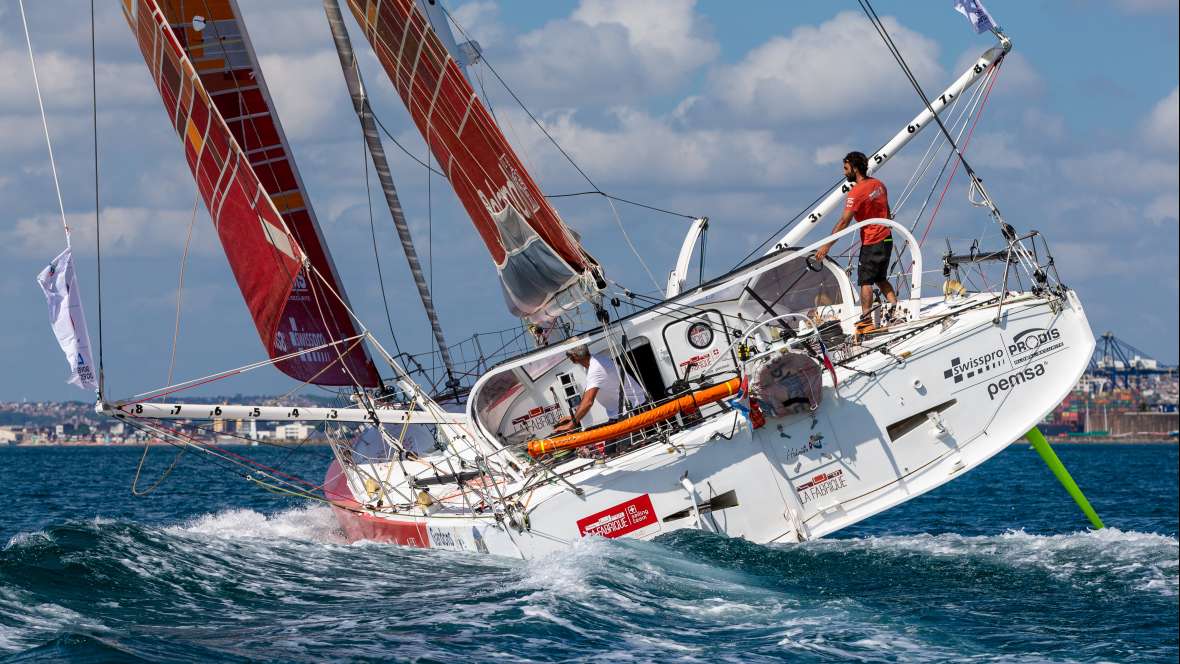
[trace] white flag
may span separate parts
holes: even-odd
[[[97,389],[97,383],[93,367],[90,343],[72,259],[71,251],[68,247],[38,275],[37,280],[47,298],[53,330],[70,366],[71,376],[67,382],[85,389]]]
[[[954,6],[955,10],[967,17],[977,33],[981,33],[991,30],[995,27],[995,23],[991,16],[984,7],[981,0],[954,0]]]

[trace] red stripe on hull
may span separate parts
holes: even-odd
[[[348,486],[346,478],[337,461],[333,460],[327,471],[324,486],[324,495],[332,504],[333,510],[349,542],[368,540],[421,548],[430,548],[429,536],[425,524],[411,521],[397,521],[390,519],[376,517],[360,511],[364,507],[355,500]]]

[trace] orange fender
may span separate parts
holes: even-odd
[[[579,432],[530,441],[528,445],[528,453],[532,458],[564,449],[572,449],[600,442],[609,441],[669,419],[679,414],[692,414],[701,406],[715,402],[737,393],[742,387],[742,379],[734,378],[727,381],[696,391],[620,421]]]

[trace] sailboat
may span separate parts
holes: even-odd
[[[614,284],[544,194],[504,135],[464,71],[481,57],[476,43],[457,44],[441,6],[433,0],[346,0],[346,5],[492,257],[506,305],[531,334],[536,347],[465,377],[446,357],[446,384],[439,390],[383,347],[352,311],[284,135],[236,1],[123,0],[123,11],[182,146],[269,360],[262,361],[302,383],[339,388],[351,399],[345,407],[191,403],[165,399],[209,379],[197,379],[120,401],[101,398],[97,408],[179,445],[203,445],[171,422],[178,420],[306,421],[356,429],[355,435],[332,440],[333,459],[321,486],[308,488],[261,467],[250,477],[259,483],[330,503],[348,539],[534,558],[592,536],[647,539],[688,527],[760,543],[799,542],[826,536],[953,481],[1023,437],[1068,394],[1086,367],[1095,343],[1080,299],[1058,279],[1045,237],[1009,225],[972,171],[970,197],[1000,229],[1003,245],[994,250],[942,255],[943,291],[923,292],[924,259],[911,229],[895,219],[856,222],[835,235],[811,237],[844,199],[849,185],[837,184],[761,257],[692,288],[686,284],[689,263],[707,220],[693,221],[663,295],[646,302]],[[906,249],[899,304],[871,335],[856,333],[862,305],[845,269],[833,259],[813,260],[815,249],[870,224],[885,225]],[[336,0],[322,0],[349,88],[440,351],[447,349],[404,221]],[[954,138],[939,113],[976,102],[1012,45],[997,27],[997,42],[868,160],[873,173],[928,127],[937,127],[955,152]],[[585,426],[561,432],[556,425],[578,405],[587,370],[572,358],[584,348],[639,384],[644,397],[620,401],[616,418],[596,403]],[[996,287],[967,290],[958,277],[986,260],[1003,271]],[[640,303],[620,314],[618,299]]]

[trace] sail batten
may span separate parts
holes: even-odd
[[[515,315],[534,321],[546,321],[593,295],[601,276],[597,262],[587,253],[540,191],[454,59],[413,0],[348,0],[348,5],[423,137],[440,165],[493,258],[508,307]]]
[[[197,188],[208,209],[231,268],[267,353],[272,359],[297,354],[277,362],[275,366],[293,378],[315,384],[377,386],[381,381],[364,345],[355,344],[346,351],[316,349],[326,343],[358,336],[335,270],[281,128],[235,1],[192,3],[179,0],[123,0],[124,11],[172,123],[179,136]]]

